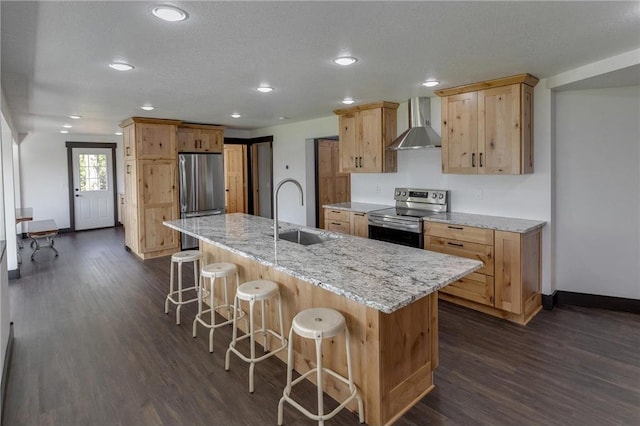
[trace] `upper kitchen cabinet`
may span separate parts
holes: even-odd
[[[157,119],[138,117],[132,117],[122,122],[119,126],[123,128],[123,137],[124,159],[129,160],[175,159],[177,157],[176,132],[177,126],[182,122],[178,120]]]
[[[178,129],[178,152],[203,153],[223,153],[224,127],[220,126],[189,124],[182,124]]]
[[[441,113],[442,117],[442,173],[473,174],[520,174],[533,173],[533,89],[539,80],[528,73],[514,76],[435,91],[438,96],[442,97]]]
[[[397,172],[397,156],[395,151],[385,150],[396,138],[397,130],[397,109],[400,104],[384,101],[336,110],[335,114],[339,115],[339,138],[340,172],[363,173]]]

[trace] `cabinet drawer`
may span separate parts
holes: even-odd
[[[442,223],[429,222],[425,221],[425,234],[455,240],[465,241],[475,243],[490,245],[494,245],[494,232],[492,229],[488,229],[466,226]]]
[[[325,229],[333,232],[337,232],[345,234],[350,234],[350,223],[346,222],[338,221],[327,218],[325,218]]]
[[[466,258],[483,261],[484,267],[475,272],[494,276],[494,249],[493,245],[488,245],[449,239],[440,237],[426,236],[425,241],[425,249],[438,252]]]
[[[325,218],[328,219],[335,221],[349,222],[350,220],[350,212],[345,210],[327,209],[329,208],[325,209]]]
[[[441,292],[476,302],[491,306],[494,304],[494,278],[489,276],[484,275],[477,273],[471,273],[465,277],[454,282],[446,286],[439,290]]]

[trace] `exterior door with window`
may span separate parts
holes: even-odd
[[[105,148],[73,148],[72,152],[73,164],[73,180],[75,221],[74,226],[75,230],[83,230],[115,226],[114,211],[114,190],[113,185],[112,150]]]

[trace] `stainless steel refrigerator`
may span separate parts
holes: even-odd
[[[179,154],[179,176],[180,186],[179,190],[180,204],[180,218],[187,218],[220,214],[224,213],[224,179],[223,154]],[[182,233],[181,246],[182,250],[198,247],[198,239]]]

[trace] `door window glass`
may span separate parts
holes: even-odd
[[[108,189],[107,182],[107,154],[79,154],[79,181],[80,191],[100,191]]]

